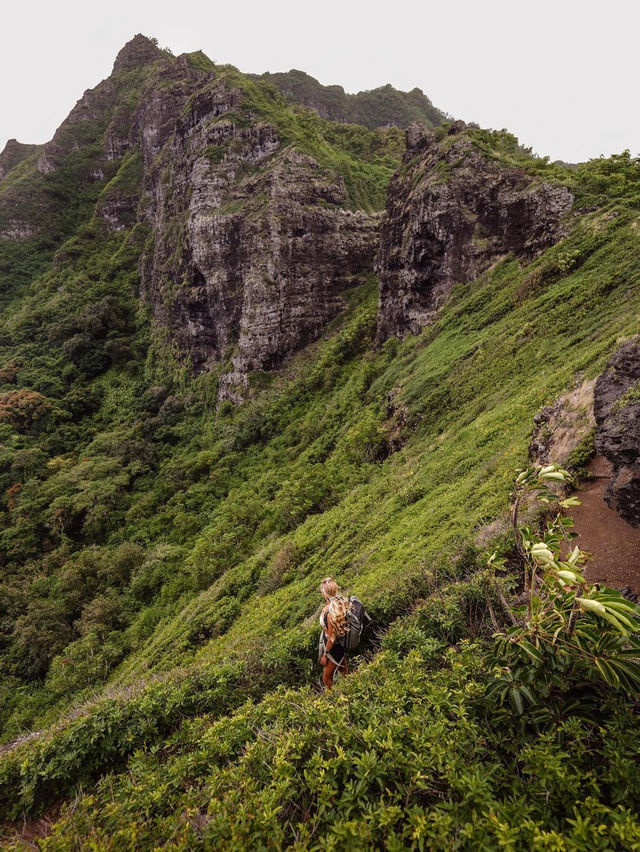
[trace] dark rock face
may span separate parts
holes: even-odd
[[[145,255],[141,266],[142,288],[158,322],[168,328],[180,352],[185,353],[196,370],[207,370],[224,359],[228,365],[220,384],[220,399],[241,400],[251,370],[274,368],[293,351],[316,339],[344,305],[340,293],[357,283],[359,275],[372,270],[377,236],[377,217],[348,210],[344,184],[328,178],[313,159],[281,144],[275,127],[266,122],[239,120],[237,113],[243,94],[213,79],[204,89],[198,72],[177,63],[163,70],[164,85],[155,87],[133,118],[133,132],[142,150],[144,166],[144,214],[154,233],[153,248]]]
[[[380,279],[380,310],[378,324],[378,340],[409,332],[416,333],[431,321],[455,284],[472,281],[497,260],[511,252],[528,261],[563,236],[562,218],[572,206],[573,196],[566,188],[545,183],[528,175],[524,169],[504,166],[481,152],[467,135],[465,123],[455,122],[445,137],[438,139],[438,131],[427,131],[419,125],[411,125],[406,132],[407,149],[402,166],[390,186],[377,263]]]
[[[171,340],[174,353],[196,371],[220,371],[220,397],[238,401],[244,397],[250,371],[276,368],[290,353],[316,339],[345,305],[341,294],[372,272],[378,233],[378,216],[350,210],[345,182],[279,136],[275,126],[246,105],[245,77],[219,74],[212,63],[194,61],[192,55],[174,57],[159,49],[154,41],[137,34],[119,53],[111,76],[85,92],[48,144],[39,146],[33,193],[5,193],[0,201],[0,238],[20,240],[38,236],[41,222],[54,218],[55,185],[63,180],[67,163],[80,149],[92,151],[80,180],[95,198],[94,216],[106,231],[124,231],[140,225],[151,234],[140,261],[140,293],[151,307],[158,328]],[[0,156],[0,178],[31,150],[12,141]]]
[[[613,475],[606,494],[606,500],[626,521],[634,526],[640,526],[640,340],[636,339],[624,344],[611,358],[606,369],[596,382],[594,397],[594,412],[597,424],[596,435],[596,451],[605,457],[613,464]]]

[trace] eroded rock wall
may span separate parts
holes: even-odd
[[[133,126],[144,160],[144,214],[154,233],[153,246],[142,262],[142,288],[158,321],[169,328],[180,352],[186,353],[195,370],[205,371],[224,359],[227,365],[220,387],[221,398],[242,399],[250,371],[276,367],[288,355],[318,337],[331,319],[345,306],[340,294],[372,270],[377,237],[377,217],[348,209],[344,182],[325,173],[314,159],[282,143],[275,125],[239,113],[244,93],[214,78],[206,86],[185,66],[164,69],[165,85],[157,85],[133,118]]]
[[[419,125],[411,125],[406,133],[407,147],[402,166],[390,186],[377,263],[380,280],[379,340],[409,332],[416,333],[432,320],[455,284],[471,281],[500,258],[511,252],[528,261],[563,236],[563,218],[572,205],[573,197],[565,187],[551,185],[531,176],[522,168],[508,166],[484,154],[473,142],[464,123],[455,122],[444,137],[440,131],[428,131]]]
[[[157,325],[168,332],[175,354],[197,372],[223,366],[220,398],[243,399],[250,371],[272,369],[297,349],[316,339],[345,304],[341,294],[373,270],[379,217],[350,209],[345,181],[296,148],[289,136],[283,140],[275,122],[267,121],[247,101],[247,89],[254,85],[238,73],[219,73],[213,63],[193,55],[173,57],[139,34],[118,53],[112,75],[84,94],[48,144],[42,146],[27,189],[22,185],[0,196],[0,238],[20,240],[38,235],[43,224],[54,220],[60,191],[78,192],[74,181],[92,186],[84,195],[95,199],[95,221],[107,232],[125,231],[143,223],[151,236],[140,260],[140,293],[151,307]],[[0,156],[0,178],[31,150],[12,141]],[[279,104],[272,108],[277,118],[285,107]],[[284,126],[297,120],[287,113]]]

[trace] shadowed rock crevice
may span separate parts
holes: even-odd
[[[609,505],[613,508],[630,524],[640,527],[640,340],[636,339],[626,342],[611,358],[606,369],[596,382],[594,397],[594,412],[597,424],[596,435],[596,450],[612,464],[612,475],[605,497]]]

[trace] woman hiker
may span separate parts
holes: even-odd
[[[348,674],[348,669],[343,639],[348,629],[347,615],[351,607],[350,601],[343,597],[338,595],[338,586],[332,578],[328,577],[321,582],[320,591],[327,603],[320,617],[320,623],[323,631],[320,640],[320,651],[319,663],[323,668],[322,680],[326,689],[332,689],[334,675],[337,669],[343,675]]]

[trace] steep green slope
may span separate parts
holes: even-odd
[[[154,68],[154,61],[149,61],[130,67],[118,67],[109,78],[85,94],[46,146],[19,146],[19,157],[11,156],[14,146],[10,140],[1,157],[9,159],[9,167],[0,172],[0,295],[4,307],[6,299],[22,293],[21,287],[43,271],[51,260],[56,249],[93,215],[96,203],[106,184],[114,177],[119,165],[117,159],[105,157],[104,149],[105,137],[117,128],[138,102],[145,85]],[[164,55],[160,50],[152,46],[156,59],[161,60]]]
[[[496,723],[479,712],[485,674],[478,665],[480,647],[465,642],[441,657],[437,650],[446,643],[423,635],[447,635],[447,629],[437,617],[443,602],[437,600],[436,612],[418,612],[411,640],[379,653],[372,664],[335,690],[330,700],[297,690],[279,691],[220,720],[205,716],[187,724],[161,745],[138,750],[125,772],[105,777],[93,794],[83,796],[63,812],[40,847],[63,850],[80,841],[99,849],[149,849],[167,845],[176,849],[288,848],[293,849],[498,849],[635,849],[639,841],[637,765],[639,754],[632,745],[637,716],[612,702],[601,707],[602,726],[589,728],[574,719],[560,725],[554,735],[521,734],[513,725]],[[623,758],[620,753],[623,742],[629,744]]]
[[[41,146],[30,144],[23,144],[14,139],[10,139],[7,143],[4,149],[0,155],[0,179],[3,179],[9,172],[30,155],[39,150]]]

